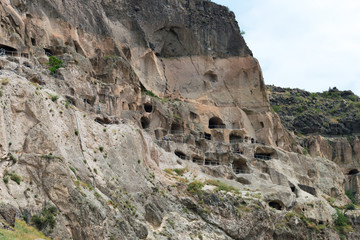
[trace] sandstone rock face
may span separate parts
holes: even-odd
[[[240,239],[335,238],[339,235],[333,231],[335,206],[342,207],[351,202],[345,195],[345,177],[341,168],[329,159],[323,148],[311,156],[302,155],[303,148],[296,142],[294,135],[283,129],[280,118],[271,112],[260,67],[241,35],[233,14],[226,8],[205,0],[87,1],[36,1],[13,0],[0,2],[1,30],[0,47],[6,50],[5,55],[0,57],[1,76],[0,103],[0,175],[4,178],[0,183],[1,202],[15,206],[18,217],[27,216],[30,224],[35,215],[42,217],[50,209],[54,209],[55,225],[47,224],[41,230],[54,239]],[[48,70],[48,60],[52,54],[64,62],[54,73]],[[321,232],[315,232],[319,224],[329,226]]]
[[[0,215],[3,220],[9,225],[12,227],[14,227],[15,224],[16,208],[10,204],[1,204],[0,207]]]

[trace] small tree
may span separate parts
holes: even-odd
[[[63,67],[63,61],[54,56],[50,56],[49,59],[48,66],[49,64],[49,70],[54,74],[56,71],[58,69],[62,67]]]

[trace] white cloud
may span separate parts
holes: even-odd
[[[313,91],[323,91],[335,86],[343,90],[351,90],[360,96],[360,0],[345,0],[341,1],[335,0],[260,0],[244,1],[222,0],[214,0],[220,4],[227,5],[236,15],[241,29],[246,31],[245,39],[255,56],[259,60],[263,70],[266,83],[286,87],[295,87]]]

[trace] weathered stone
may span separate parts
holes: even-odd
[[[14,227],[15,225],[15,219],[17,211],[15,207],[10,204],[0,204],[0,215],[1,217],[9,226]]]

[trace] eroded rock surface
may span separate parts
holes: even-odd
[[[53,224],[49,221],[37,227],[54,239],[303,239],[322,238],[338,239],[341,234],[356,238],[359,232],[350,233],[351,227],[335,228],[336,207],[343,208],[351,202],[345,194],[346,176],[336,163],[350,161],[346,154],[330,158],[327,151],[314,149],[310,155],[303,155],[305,144],[299,145],[294,135],[283,128],[280,118],[271,111],[260,67],[241,35],[233,13],[226,8],[205,0],[87,1],[34,1],[14,0],[0,2],[1,30],[0,46],[6,55],[0,56],[1,78],[0,103],[0,173],[4,180],[0,182],[1,201],[14,207],[18,217],[23,217],[33,224],[35,218],[56,219]],[[62,66],[52,72],[47,69],[50,56],[63,60]],[[356,230],[358,210],[350,210],[352,228]],[[350,184],[358,186],[356,178]]]

